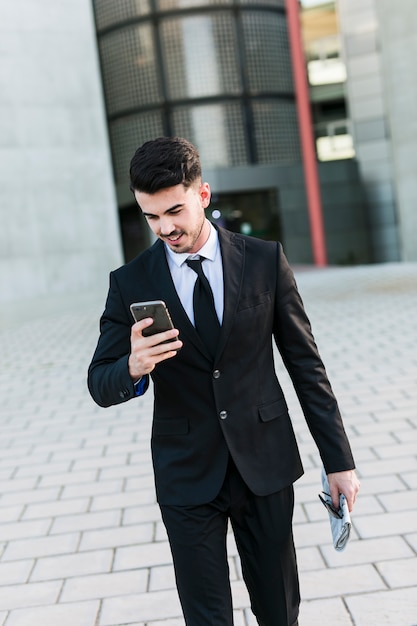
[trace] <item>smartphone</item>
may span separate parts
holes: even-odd
[[[145,318],[150,317],[154,320],[153,324],[142,331],[143,336],[150,336],[174,328],[168,309],[164,301],[160,300],[153,301],[149,301],[133,303],[129,306],[134,319],[137,322]],[[165,341],[162,343],[168,343],[177,340],[177,337]]]

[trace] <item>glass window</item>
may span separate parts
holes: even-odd
[[[252,106],[254,122],[255,136],[255,143],[257,148],[258,162],[263,164],[274,163],[289,163],[301,160],[296,109],[295,103],[270,99],[267,99],[259,101],[255,101]]]
[[[263,6],[278,7],[285,7],[285,1],[287,0],[238,0],[239,3],[243,5],[247,4]]]
[[[150,4],[150,0],[94,0],[94,8],[98,31],[119,22],[127,20],[131,18],[146,15],[151,12]]]
[[[119,213],[125,262],[128,262],[138,255],[143,250],[149,245],[149,228],[138,206],[133,200],[132,195],[132,204],[122,209]]]
[[[192,16],[165,20],[161,23],[161,37],[168,94],[171,99],[195,98],[226,94],[235,94],[240,93],[241,87],[238,62],[237,40],[235,26],[235,22],[231,13],[227,12],[222,14]]]
[[[213,194],[210,205],[206,212],[208,218],[214,223],[225,227],[229,230],[269,240],[282,240],[276,189],[271,190],[247,191],[243,193]]]
[[[152,111],[122,118],[111,123],[110,126],[110,137],[113,155],[113,161],[115,178],[117,182],[126,182],[129,177],[129,172],[130,162],[136,149],[146,141],[164,135],[162,116],[159,110]]]
[[[175,107],[173,114],[173,124],[174,134],[185,137],[198,146],[203,168],[244,165],[248,163],[243,117],[240,103],[218,103],[220,104]]]
[[[109,33],[100,39],[100,52],[102,60],[104,91],[106,96],[107,110],[110,115],[114,113],[139,106],[161,103],[162,99],[156,60],[152,28],[150,24],[143,24]]]
[[[208,6],[223,5],[232,4],[234,0],[157,0],[157,5],[158,9],[162,11],[175,9],[196,8],[204,6]]]
[[[242,20],[245,44],[246,66],[250,93],[269,92],[293,92],[290,54],[285,15],[269,12],[244,11],[242,15]]]

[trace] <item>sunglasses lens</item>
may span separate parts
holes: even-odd
[[[341,519],[342,517],[341,513],[335,509],[331,503],[325,499],[319,494],[319,497],[321,501],[327,510],[332,516],[336,518]],[[325,494],[323,495],[327,495],[329,494]]]

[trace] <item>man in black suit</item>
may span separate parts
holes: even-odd
[[[293,483],[303,474],[302,466],[284,395],[276,376],[273,359],[273,339],[291,377],[309,427],[325,467],[334,504],[338,508],[339,494],[344,493],[351,511],[359,486],[350,447],[344,430],[339,410],[318,351],[291,271],[279,243],[263,241],[214,227],[204,216],[210,201],[210,187],[202,181],[199,157],[195,147],[184,139],[163,137],[146,143],[136,151],[131,163],[131,187],[139,207],[158,241],[128,264],[111,273],[109,293],[101,322],[101,333],[89,371],[90,394],[101,407],[117,404],[145,393],[151,376],[154,384],[154,411],[151,441],[157,496],[172,552],[178,590],[187,626],[231,626],[233,618],[226,550],[227,524],[231,521],[253,612],[261,626],[296,626],[299,606],[298,576],[292,535]],[[132,324],[130,303],[158,299],[166,301],[175,328],[146,338],[142,332],[154,321],[150,318]],[[198,299],[202,293],[212,301],[204,305],[203,314],[213,310],[214,325],[207,340]],[[200,258],[204,276],[189,262]]]

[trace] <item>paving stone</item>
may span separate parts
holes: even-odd
[[[415,554],[414,557],[376,563],[376,567],[381,575],[387,583],[390,588],[407,587],[417,587],[417,557]]]
[[[174,619],[181,619],[182,613],[178,597],[176,590],[169,590],[122,596],[106,599],[103,602],[99,622],[99,626],[117,626],[121,623],[129,623],[141,619],[144,623],[151,620]]]
[[[62,533],[78,531],[87,531],[92,528],[96,530],[110,527],[117,526],[120,522],[120,511],[115,509],[114,511],[92,512],[76,515],[66,515],[55,519],[52,525],[50,532],[51,535]]]
[[[161,518],[160,510],[158,505],[155,504],[153,505],[137,507],[130,507],[124,510],[123,517],[123,524],[127,525],[139,523],[143,523],[148,521],[152,521],[159,522]]]
[[[21,519],[27,520],[41,518],[48,518],[60,516],[65,516],[72,513],[82,513],[86,511],[89,505],[90,501],[87,497],[83,499],[73,499],[69,501],[57,501],[48,503],[36,504],[32,504],[27,507]]]
[[[172,561],[169,545],[167,542],[161,542],[159,543],[150,543],[145,545],[135,546],[130,546],[127,548],[117,548],[114,563],[114,571],[147,567],[170,564]]]
[[[111,494],[101,495],[93,498],[91,509],[93,511],[101,511],[111,509],[118,509],[118,510],[138,505],[142,498],[142,494],[139,490],[138,492],[126,492],[115,494]],[[152,494],[152,499],[154,499],[154,494]]]
[[[320,598],[329,598],[337,596],[345,596],[349,594],[371,592],[387,588],[385,583],[375,570],[373,566],[366,564],[367,565],[349,566],[321,570],[300,572],[300,585],[302,598],[309,600]]]
[[[297,559],[298,567],[299,571],[303,571],[314,570],[320,569],[324,567],[324,563],[323,558],[318,547],[309,547],[307,548],[298,548],[297,553]]]
[[[19,505],[0,507],[0,524],[17,521],[21,518],[24,508],[22,504]]]
[[[37,561],[30,579],[31,582],[43,581],[48,580],[61,579],[88,574],[104,573],[110,571],[113,558],[113,550],[97,550],[86,553],[65,555],[41,558]]]
[[[364,517],[355,517],[355,528],[361,538],[366,538],[386,536],[410,533],[416,529],[416,516],[408,511],[395,513],[386,513],[383,515],[371,515]]]
[[[417,554],[417,532],[415,533],[406,535],[405,538],[407,541],[412,547]]]
[[[27,521],[19,521],[11,523],[4,523],[0,525],[0,535],[3,541],[10,541],[22,538],[43,536],[47,533],[51,525],[51,521],[42,519],[43,520]]]
[[[152,567],[150,571],[149,588],[150,591],[155,591],[167,589],[171,589],[175,588],[175,575],[174,570],[172,564],[167,565],[156,567]]]
[[[417,489],[417,472],[402,472],[401,474],[401,478],[407,486],[411,489]]]
[[[84,471],[73,472],[67,473],[57,474],[50,476],[46,476],[42,477],[40,484],[41,487],[45,487],[57,485],[64,486],[62,485],[89,483],[93,481],[97,478],[97,470],[86,470]]]
[[[56,604],[62,585],[62,581],[52,581],[50,582],[45,582],[26,584],[9,585],[0,587],[0,610],[10,610],[27,606],[32,607],[43,605]]]
[[[334,567],[368,563],[373,563],[401,557],[414,557],[413,552],[404,539],[398,536],[393,536],[374,539],[350,540],[348,544],[343,552],[337,552],[332,546],[328,545],[320,547],[320,551],[326,563],[330,567]]]
[[[147,569],[139,569],[133,571],[92,575],[87,576],[82,575],[66,580],[60,599],[61,602],[71,602],[92,599],[100,599],[115,596],[138,594],[142,594],[147,591],[149,574]]]
[[[21,560],[13,562],[5,563],[0,563],[0,585],[22,584],[28,581],[30,572],[32,571],[34,564],[34,560]]]
[[[7,620],[7,626],[95,626],[100,604],[96,602],[89,602],[55,605],[43,607],[31,607],[27,609],[16,610],[11,612]]]
[[[355,626],[369,626],[372,624],[379,626],[413,626],[417,624],[416,605],[416,594],[413,588],[397,590],[388,590],[369,594],[347,597],[345,600],[353,618]]]
[[[342,600],[339,598],[335,599],[330,599],[315,601],[301,601],[299,620],[300,626],[322,626],[326,624],[333,626],[352,626],[352,622],[349,614]]]
[[[386,511],[390,512],[407,511],[411,511],[416,509],[417,497],[417,487],[416,489],[402,492],[398,493],[388,494],[382,494],[378,496],[378,500],[382,503]]]
[[[85,532],[83,534],[79,550],[91,550],[100,548],[124,546],[126,545],[133,546],[152,542],[153,534],[153,523],[147,523],[126,527],[111,527],[103,529],[97,529]]]
[[[79,533],[70,533],[53,537],[46,537],[25,539],[8,542],[1,560],[8,561],[34,557],[38,557],[75,552],[79,542]]]
[[[93,481],[95,482],[87,483],[80,485],[72,485],[64,487],[60,496],[62,500],[81,497],[90,497],[100,495],[119,493],[123,488],[123,479],[103,482]]]

